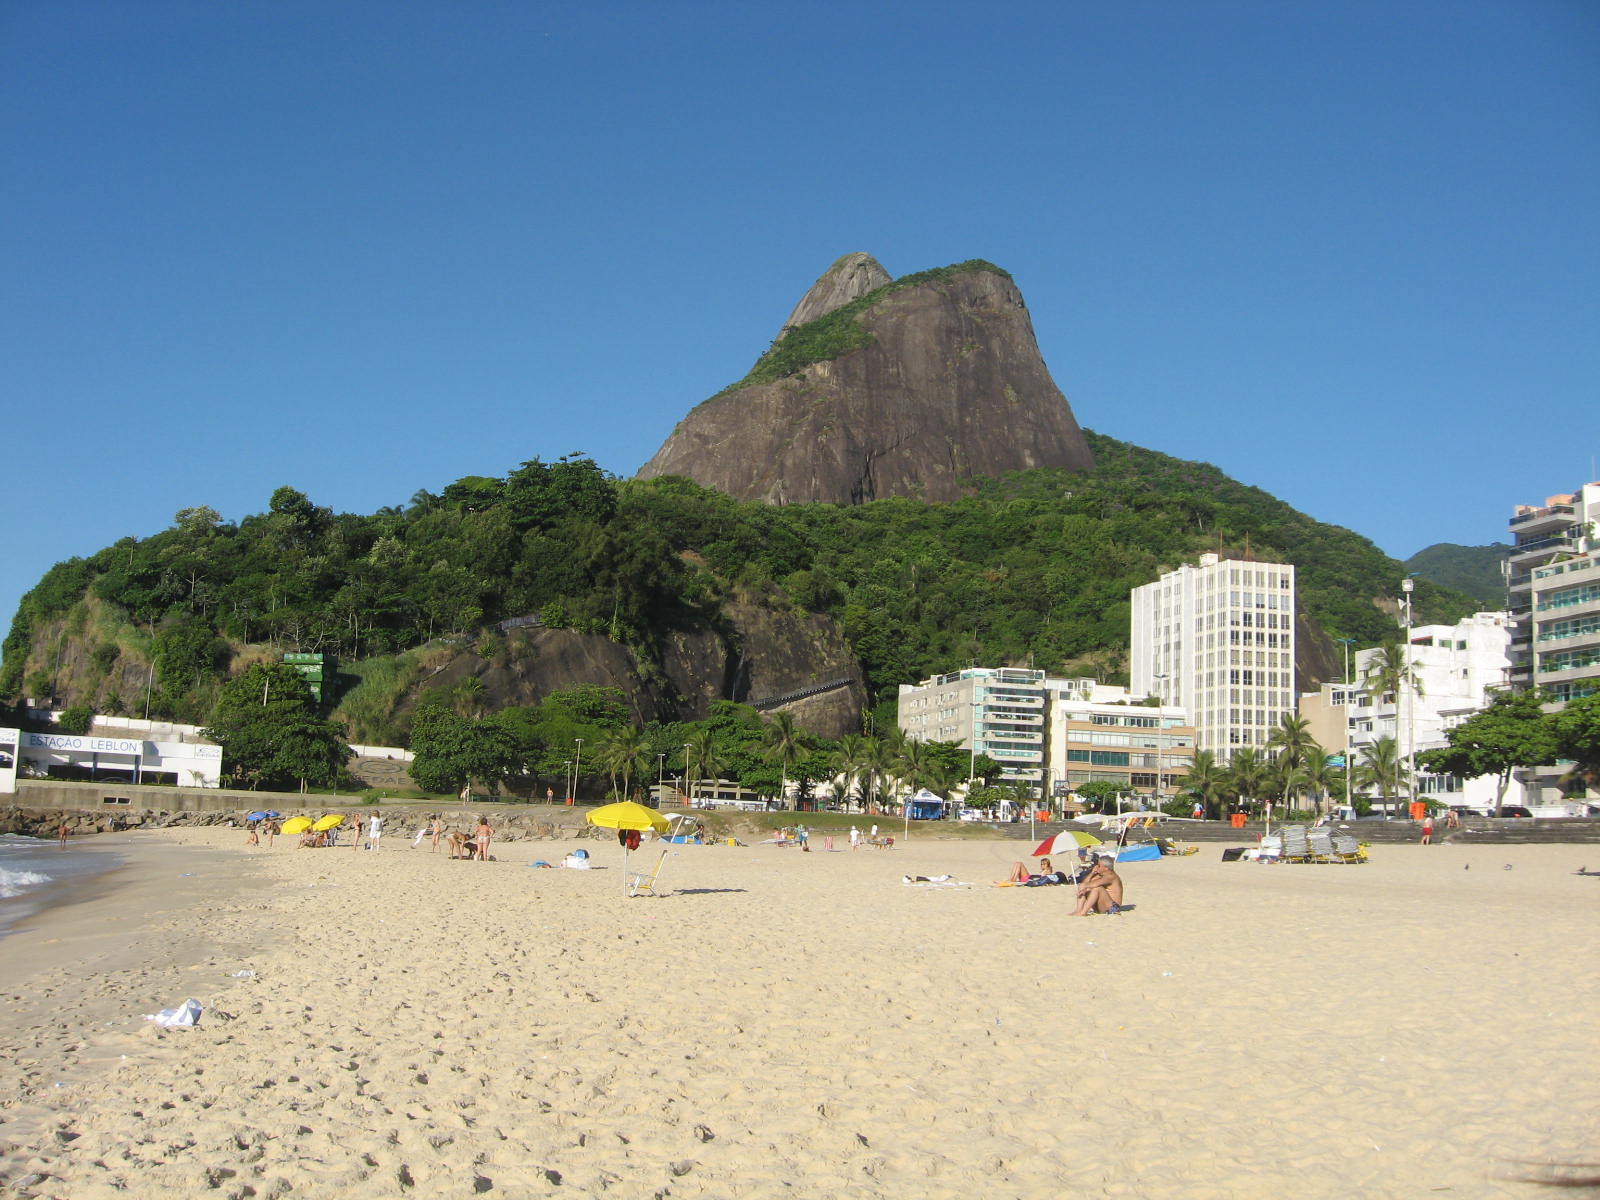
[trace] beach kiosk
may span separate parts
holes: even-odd
[[[907,815],[909,820],[939,820],[944,818],[946,801],[925,788],[915,793],[907,802]]]

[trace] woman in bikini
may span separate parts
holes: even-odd
[[[487,821],[486,817],[480,817],[474,836],[477,857],[479,861],[487,861],[489,856],[488,852],[494,831]]]

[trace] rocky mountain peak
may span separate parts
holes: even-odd
[[[855,252],[839,258],[808,290],[791,313],[779,334],[780,339],[792,329],[813,321],[891,282],[893,278],[872,256],[863,252]]]
[[[978,259],[891,280],[871,256],[853,253],[839,260],[808,290],[777,340],[743,379],[694,408],[639,473],[640,477],[683,476],[739,498],[781,503],[816,501],[853,504],[896,495],[938,503],[965,495],[970,477],[1045,466],[1082,470],[1093,466],[1093,456],[1071,410],[1043,362],[1022,295],[1008,272]]]

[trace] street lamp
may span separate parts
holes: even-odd
[[[568,801],[569,805],[575,802],[581,767],[581,749],[584,738],[575,738],[576,747],[574,763],[573,780],[572,788],[569,793]]]
[[[665,752],[658,752],[658,784],[656,801],[658,808],[664,801],[664,766]]]
[[[1416,803],[1414,686],[1412,686],[1410,660],[1411,633],[1413,625],[1412,597],[1416,572],[1402,579],[1402,600],[1404,616],[1404,638],[1402,646],[1402,670],[1400,685],[1404,692],[1406,748],[1406,777],[1405,781],[1409,804]]]
[[[1155,747],[1156,751],[1156,780],[1154,792],[1154,809],[1159,811],[1161,806],[1161,797],[1163,762],[1164,717],[1160,710],[1165,705],[1164,688],[1159,683],[1171,677],[1165,673],[1157,673],[1152,676],[1157,685],[1155,689],[1158,702],[1156,721]]]
[[[685,789],[685,807],[693,807],[692,783],[689,778],[692,747],[692,743],[684,743],[685,757],[684,775]]]
[[[1344,655],[1344,700],[1342,716],[1344,729],[1343,742],[1343,759],[1346,778],[1346,808],[1350,809],[1352,805],[1352,784],[1353,774],[1352,751],[1350,731],[1352,720],[1353,683],[1350,666],[1350,648],[1356,639],[1352,638],[1339,638],[1335,640],[1342,644]]]

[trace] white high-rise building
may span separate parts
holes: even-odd
[[[1226,762],[1239,747],[1262,747],[1282,717],[1295,712],[1295,578],[1293,565],[1220,559],[1217,554],[1204,554],[1197,565],[1186,564],[1131,592],[1132,616],[1130,688],[1186,709],[1197,731],[1197,745]]]

